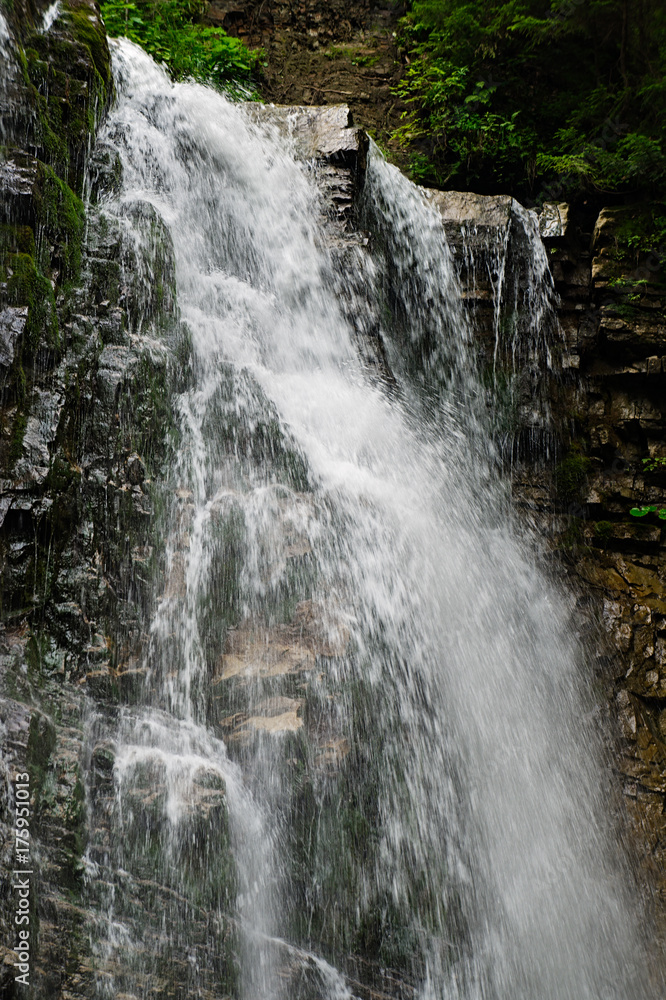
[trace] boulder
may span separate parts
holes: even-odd
[[[447,233],[463,228],[474,233],[491,230],[505,232],[510,225],[514,199],[509,195],[489,196],[475,194],[471,192],[443,191],[427,191],[426,195],[441,216]]]
[[[360,129],[354,128],[350,111],[346,104],[319,107],[266,105],[249,105],[248,112],[258,122],[269,122],[277,126],[280,132],[292,140],[299,156],[304,159],[316,159],[339,165],[363,167],[369,141],[367,135]]]

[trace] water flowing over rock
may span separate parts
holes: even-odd
[[[175,85],[136,45],[112,42],[116,101],[100,127],[84,179],[86,230],[69,294],[53,300],[54,340],[31,371],[20,439],[8,467],[4,589],[14,603],[0,648],[6,766],[34,774],[35,894],[41,932],[33,979],[35,998],[189,996],[217,1000],[536,1000],[646,1000],[653,988],[634,885],[619,839],[583,648],[569,632],[569,598],[548,578],[535,538],[514,526],[505,465],[533,454],[549,433],[547,382],[558,337],[553,286],[537,218],[510,199],[427,194],[410,183],[351,125],[346,109],[245,109],[194,83]],[[13,206],[54,181],[38,160],[12,189]],[[22,314],[7,318],[6,367],[13,365]],[[40,17],[39,32],[48,37],[61,21],[57,7]],[[652,587],[648,568],[631,579],[636,590]],[[633,703],[628,694],[619,707],[629,730]],[[13,804],[8,791],[1,820],[9,831]],[[50,553],[39,565],[34,539]]]

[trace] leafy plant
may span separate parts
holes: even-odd
[[[407,105],[403,124],[394,137],[411,151],[415,170],[422,179],[490,190],[509,189],[520,196],[539,188],[543,198],[569,197],[586,192],[652,194],[666,187],[666,8],[661,0],[587,0],[583,3],[554,0],[413,0],[401,23],[400,40],[407,66],[396,92]]]
[[[656,513],[660,519],[666,520],[666,508],[659,508],[655,505],[635,507],[630,510],[630,514],[635,517],[643,517],[651,513]]]
[[[646,472],[654,472],[666,470],[666,457],[650,457],[648,458],[643,458],[642,463]]]
[[[212,85],[243,98],[254,96],[253,74],[258,66],[261,54],[247,48],[241,40],[228,35],[224,30],[198,23],[207,5],[201,0],[135,0],[129,3],[122,0],[102,0],[100,7],[109,35],[126,37],[140,45],[156,60],[165,64],[174,79],[192,78]]]
[[[631,508],[629,513],[634,517],[643,517],[655,512],[660,519],[666,520],[666,508],[660,507],[656,505],[641,505],[643,506]],[[658,456],[653,457],[646,457],[641,460],[645,472],[655,473],[661,471],[666,471],[666,457]]]

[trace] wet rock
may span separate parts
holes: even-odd
[[[509,228],[515,199],[507,195],[492,196],[478,195],[470,192],[440,191],[426,191],[427,196],[441,217],[448,235],[453,234],[462,227],[472,232],[482,230],[502,234]]]
[[[319,745],[319,752],[316,754],[314,763],[317,768],[330,772],[338,770],[341,764],[350,752],[350,745],[348,740],[340,737],[327,740]]]
[[[366,154],[368,141],[366,134],[353,126],[348,105],[341,104],[324,107],[260,105],[249,107],[248,113],[258,121],[267,121],[278,126],[279,130],[293,142],[297,155],[305,159],[315,159],[354,166]]]
[[[605,248],[614,247],[616,243],[616,237],[619,227],[634,215],[636,210],[631,207],[619,206],[621,207],[608,207],[602,208],[596,220],[592,237],[592,248],[597,252]]]
[[[362,182],[369,140],[366,132],[353,127],[351,114],[347,105],[334,105],[327,107],[249,105],[247,112],[255,121],[268,123],[290,138],[297,157],[315,163],[318,185],[322,193],[325,211],[322,221],[332,248],[350,239],[354,200]]]
[[[48,473],[51,459],[50,448],[55,440],[64,402],[64,393],[60,391],[50,391],[36,388],[30,406],[30,411],[22,441],[22,455],[14,467],[13,474],[17,481],[24,483],[43,483]]]
[[[99,358],[97,374],[97,394],[100,401],[108,406],[113,406],[116,402],[118,389],[127,376],[136,359],[135,353],[131,347],[119,345],[108,345],[103,350]]]
[[[613,566],[605,565],[592,559],[582,559],[577,564],[577,571],[584,580],[594,587],[600,588],[605,594],[628,590],[628,583]]]
[[[241,731],[253,730],[266,732],[274,734],[298,731],[303,725],[303,720],[299,714],[302,703],[291,699],[283,699],[290,702],[290,707],[285,711],[281,711],[271,714],[250,716],[243,725]]]
[[[559,240],[568,236],[571,223],[571,215],[570,206],[566,203],[545,202],[539,216],[539,229],[543,240]]]
[[[134,485],[140,485],[146,478],[146,468],[144,462],[138,454],[134,453],[128,457],[126,464],[126,470],[128,481]]]
[[[253,630],[238,630],[232,631],[227,647],[228,651],[223,655],[220,666],[220,679],[225,680],[235,677],[247,678],[276,676],[282,674],[289,674],[313,669],[315,664],[314,652],[299,642],[284,642],[285,637],[279,630],[274,630],[264,637]]]
[[[330,657],[343,655],[348,641],[348,631],[324,609],[310,600],[299,604],[292,620],[289,624],[267,627],[260,622],[248,622],[230,631],[226,649],[219,664],[218,676],[222,681],[234,677],[246,678],[274,676],[297,673],[314,669],[316,656]]]
[[[15,350],[17,342],[24,332],[28,314],[28,306],[22,306],[16,307],[6,306],[0,312],[0,368],[9,368],[15,358]],[[6,376],[0,375],[4,383]]]
[[[13,210],[13,216],[18,222],[33,221],[35,208],[33,200],[38,181],[39,169],[39,161],[28,153],[15,149],[11,149],[4,154],[3,159],[0,163],[0,186],[3,208],[7,213],[10,204]]]

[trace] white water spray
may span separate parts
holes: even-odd
[[[60,0],[54,0],[46,10],[43,16],[41,28],[41,32],[45,34],[49,32],[51,28],[60,15],[61,9],[61,4]]]

